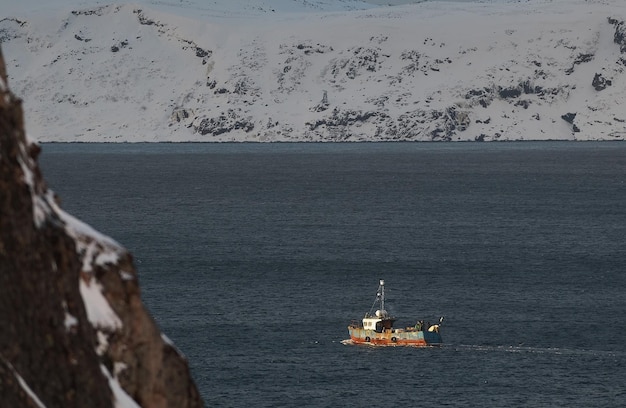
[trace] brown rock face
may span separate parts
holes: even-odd
[[[37,164],[38,147],[26,139],[21,102],[9,91],[4,63],[0,53],[0,405],[10,407],[121,407],[199,407],[203,406],[186,361],[161,333],[141,302],[139,286],[131,255],[113,240],[100,234],[61,210],[44,182]]]

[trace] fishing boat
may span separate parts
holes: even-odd
[[[354,344],[364,344],[386,346],[438,346],[442,344],[442,338],[440,333],[443,317],[440,318],[437,324],[432,325],[421,320],[413,326],[402,328],[393,328],[396,318],[389,315],[385,308],[385,284],[384,280],[380,280],[376,298],[369,312],[364,317],[360,323],[355,321],[348,326],[351,342]]]

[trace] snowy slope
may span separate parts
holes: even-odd
[[[433,140],[623,140],[626,136],[626,113],[624,109],[626,52],[626,2],[619,0],[536,0],[509,2],[426,2],[386,7],[350,0],[281,0],[147,1],[142,4],[88,5],[77,0],[55,1],[44,10],[28,6],[28,0],[0,22],[0,36],[13,90],[24,99],[30,134],[39,141],[292,141]]]

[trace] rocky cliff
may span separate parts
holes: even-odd
[[[185,359],[161,332],[142,304],[136,271],[130,254],[115,241],[103,235],[61,210],[52,192],[48,190],[37,164],[38,146],[27,139],[24,129],[22,102],[9,91],[4,61],[0,51],[0,399],[2,407],[198,407],[203,406]]]

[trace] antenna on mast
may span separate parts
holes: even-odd
[[[384,303],[385,299],[384,288],[384,280],[382,279],[380,279],[379,284],[379,291],[381,299],[380,298],[381,306],[381,312],[384,313],[385,313],[385,307]]]

